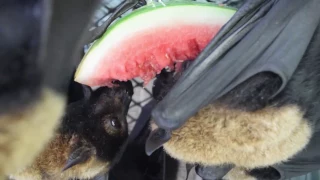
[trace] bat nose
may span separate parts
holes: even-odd
[[[124,82],[124,84],[126,91],[129,96],[132,96],[133,94],[133,86],[131,82],[132,81],[126,81],[128,82]]]

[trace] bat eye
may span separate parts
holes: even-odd
[[[115,129],[120,129],[121,128],[121,124],[118,119],[114,118],[113,117],[110,121],[112,127],[117,128]]]
[[[112,135],[112,134],[117,135],[123,131],[123,124],[121,123],[121,119],[120,119],[116,117],[112,117],[108,116],[110,117],[106,117],[103,122],[103,126],[107,134]]]

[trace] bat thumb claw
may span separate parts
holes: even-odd
[[[148,156],[149,156],[155,151],[161,147],[168,141],[170,140],[171,136],[171,131],[159,128],[151,132],[146,142],[145,151]]]

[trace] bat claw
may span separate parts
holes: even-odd
[[[161,147],[163,146],[163,144],[170,140],[171,136],[171,132],[167,130],[159,128],[151,132],[146,142],[146,145],[145,150],[147,155],[149,156],[155,151]]]

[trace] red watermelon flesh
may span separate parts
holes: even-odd
[[[142,78],[146,84],[158,74],[164,68],[168,66],[173,69],[175,63],[180,63],[186,60],[194,60],[220,29],[231,17],[235,11],[231,9],[224,8],[209,4],[191,2],[179,3],[166,4],[166,6],[150,7],[139,9],[113,24],[102,38],[97,41],[90,49],[85,56],[77,70],[75,81],[92,87],[97,86],[112,86],[112,80],[126,81],[138,77]]]

